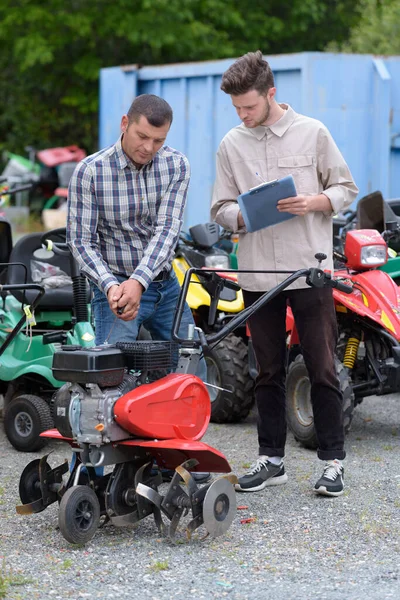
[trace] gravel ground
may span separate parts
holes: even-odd
[[[175,545],[159,537],[153,520],[149,517],[131,529],[120,529],[106,524],[84,548],[69,545],[57,529],[57,506],[53,505],[40,514],[22,517],[16,514],[19,475],[27,462],[39,456],[18,453],[8,443],[0,425],[0,557],[0,598],[28,600],[67,599],[161,599],[194,597],[198,599],[228,598],[233,599],[292,600],[296,599],[343,600],[400,598],[400,395],[366,399],[356,410],[352,430],[347,439],[346,493],[338,498],[317,497],[311,489],[321,472],[321,464],[313,452],[302,449],[289,434],[287,449],[286,467],[289,479],[287,484],[257,493],[238,495],[238,503],[249,508],[238,511],[230,530],[221,538],[186,541],[182,536]],[[241,474],[254,459],[257,451],[255,415],[239,425],[211,425],[203,440],[226,454],[234,472]],[[51,447],[54,451],[49,460],[53,467],[69,455],[66,445],[54,442]],[[241,524],[240,520],[247,517],[256,518],[251,524]]]

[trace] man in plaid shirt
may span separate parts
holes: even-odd
[[[94,285],[93,309],[96,328],[96,343],[114,343],[119,340],[132,341],[136,339],[140,325],[144,323],[155,339],[170,339],[174,311],[179,291],[179,285],[172,268],[172,262],[181,227],[190,177],[190,164],[183,154],[164,144],[172,121],[172,109],[166,101],[154,95],[146,94],[136,98],[121,122],[121,136],[115,144],[88,157],[79,163],[69,184],[67,238],[70,248],[82,271]],[[194,323],[190,310],[187,306],[183,318],[186,336],[188,323]],[[115,318],[119,319],[110,333]]]
[[[180,290],[179,283],[171,266],[182,223],[190,176],[189,162],[183,154],[165,144],[173,116],[171,106],[160,97],[148,93],[136,98],[121,121],[121,136],[115,144],[86,158],[79,163],[70,181],[68,197],[67,242],[82,272],[92,283],[93,294],[92,307],[95,322],[96,344],[136,341],[140,325],[144,325],[155,340],[171,340],[173,318]],[[186,303],[179,333],[180,337],[187,337],[188,325],[195,323],[189,307]],[[197,373],[201,379],[206,379],[206,364],[202,358]]]

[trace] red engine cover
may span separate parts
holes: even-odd
[[[210,419],[211,409],[209,394],[203,382],[194,375],[178,374],[171,374],[153,383],[142,385],[118,399],[114,406],[114,417],[116,422],[129,433],[142,437],[154,439],[165,439],[174,438],[198,440],[204,435]]]

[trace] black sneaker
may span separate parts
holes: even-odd
[[[322,477],[317,482],[314,487],[315,492],[322,495],[333,496],[338,496],[343,494],[344,486],[343,480],[344,478],[344,469],[342,463],[336,459],[331,461],[327,461],[325,465]]]
[[[268,486],[279,485],[283,484],[287,482],[287,475],[282,461],[280,465],[276,465],[270,462],[266,456],[260,456],[255,464],[248,473],[239,478],[238,482],[235,486],[236,491],[247,492],[253,492],[261,490]]]

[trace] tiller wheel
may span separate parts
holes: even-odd
[[[193,532],[203,524],[207,531],[205,538],[209,535],[216,537],[225,533],[229,528],[234,518],[236,511],[236,498],[233,486],[237,481],[236,476],[232,475],[222,476],[209,484],[199,488],[188,470],[194,468],[199,462],[195,459],[190,459],[175,469],[175,473],[172,479],[165,496],[160,495],[156,490],[142,483],[138,484],[136,488],[137,498],[142,497],[153,504],[153,512],[156,523],[161,533],[165,533],[173,540],[181,517],[187,515],[191,510],[192,518],[186,528],[186,536],[190,539]],[[170,523],[168,529],[162,522],[161,513],[169,519]],[[182,480],[187,488],[181,487]]]

